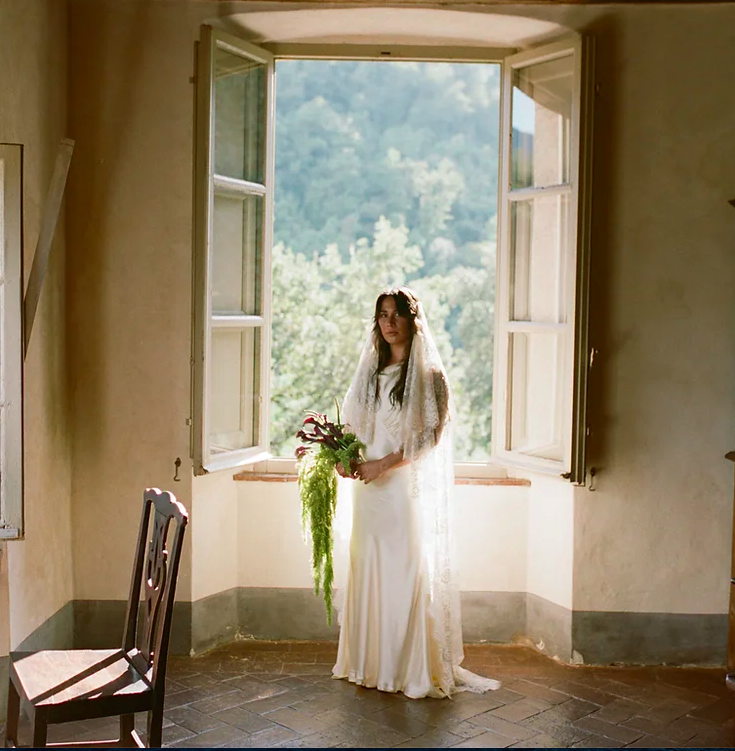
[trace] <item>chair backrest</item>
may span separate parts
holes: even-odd
[[[164,679],[176,585],[184,533],[188,520],[187,511],[176,499],[172,493],[148,487],[145,493],[124,632],[123,648],[131,657],[137,669],[149,675],[155,689],[162,687]],[[167,547],[171,521],[175,524],[169,547]],[[143,591],[143,611],[140,619],[141,587]],[[153,516],[152,532],[149,539],[148,533],[151,515]]]

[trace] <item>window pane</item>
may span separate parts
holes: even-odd
[[[209,446],[212,455],[227,451],[257,446],[259,435],[259,411],[261,340],[260,328],[250,328],[245,330],[213,329],[211,339],[211,365],[208,400],[209,408]]]
[[[564,256],[568,239],[569,195],[538,195],[526,200],[511,203],[511,257],[510,320],[545,322],[565,322],[565,269],[561,261]]]
[[[563,375],[560,371],[563,356],[562,347],[564,335],[559,333],[512,333],[509,338],[509,360],[510,408],[507,449],[521,452],[546,459],[562,460],[560,410]]]
[[[258,316],[261,312],[261,240],[263,217],[263,197],[252,195],[238,197],[214,195],[214,208],[212,266],[212,312],[217,313],[238,313]]]
[[[217,47],[215,54],[215,173],[221,175],[263,184],[264,180],[264,157],[266,110],[266,66]]]
[[[512,76],[513,87],[512,98],[512,130],[511,185],[513,189],[561,184],[569,181],[569,171],[571,136],[571,119],[573,92],[573,56],[568,56],[514,70]]]

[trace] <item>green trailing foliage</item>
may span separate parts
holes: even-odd
[[[338,475],[336,467],[339,462],[346,468],[351,468],[365,446],[354,433],[344,433],[337,408],[337,423],[330,423],[325,415],[309,411],[304,427],[297,435],[309,445],[297,448],[298,485],[301,499],[302,526],[305,538],[310,537],[312,545],[312,573],[316,595],[322,592],[327,614],[328,625],[332,625],[332,613],[334,570],[333,556],[334,538],[334,520],[337,504]]]
[[[309,533],[312,544],[312,569],[315,592],[318,595],[322,589],[329,626],[332,622],[332,592],[334,576],[333,561],[333,545],[334,541],[333,520],[336,512],[337,492],[336,452],[323,445],[318,451],[303,457],[298,464],[298,479],[302,508],[302,523],[305,535]]]

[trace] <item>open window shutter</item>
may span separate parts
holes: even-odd
[[[494,448],[495,459],[501,463],[562,475],[575,482],[584,482],[588,353],[589,202],[591,182],[591,43],[576,36],[514,55],[505,59],[501,95],[501,135],[500,220],[498,272]]]
[[[195,258],[194,387],[194,473],[239,466],[265,458],[268,444],[268,392],[270,372],[270,267],[272,236],[274,105],[274,62],[271,54],[234,36],[204,26],[200,42],[197,97]]]

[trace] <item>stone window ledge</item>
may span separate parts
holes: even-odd
[[[481,478],[455,477],[455,485],[509,486],[519,486],[526,487],[531,485],[530,480],[522,478],[494,477]],[[235,481],[254,482],[296,482],[298,477],[294,474],[282,473],[273,473],[255,472],[246,470],[235,474],[233,478]]]

